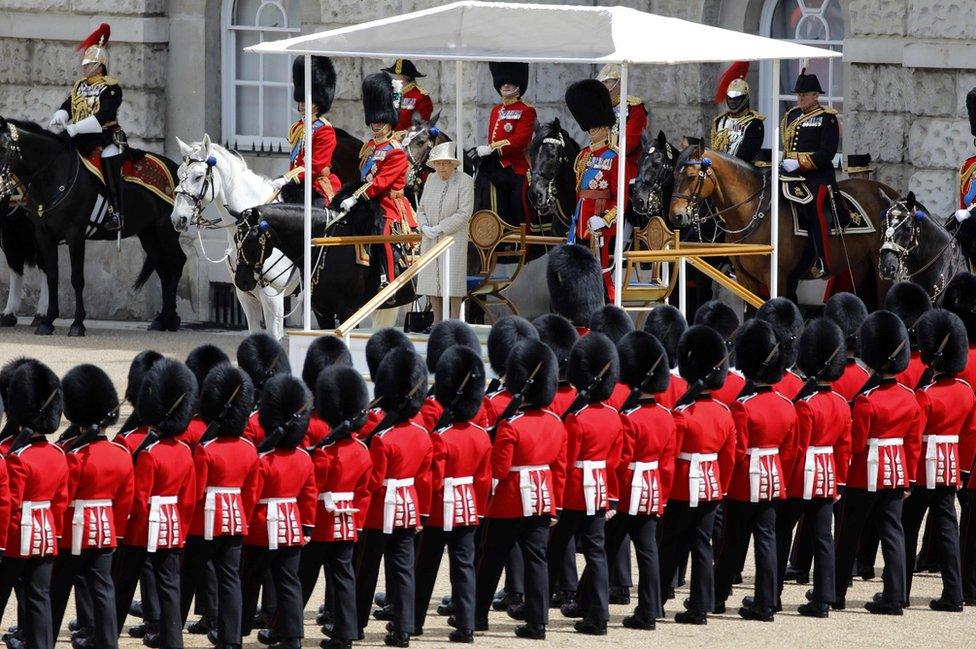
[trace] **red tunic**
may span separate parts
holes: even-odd
[[[11,509],[9,480],[6,460],[0,457],[0,553],[5,552],[8,529],[10,521]]]
[[[134,497],[125,533],[124,544],[160,550],[182,548],[193,516],[196,497],[196,483],[192,453],[186,444],[173,438],[166,438],[149,445],[136,458],[134,474]],[[158,516],[158,531],[156,523],[149,520]]]
[[[432,477],[432,503],[428,525],[443,528],[447,531],[459,527],[476,525],[485,513],[491,488],[491,443],[485,428],[472,422],[462,422],[441,429],[432,434],[433,455],[431,471]]]
[[[914,482],[921,445],[921,412],[913,392],[894,379],[882,379],[880,385],[857,397],[854,402],[852,436],[851,459],[847,482],[848,488],[869,489],[873,481],[876,489],[907,488],[910,482]],[[868,462],[875,464],[876,455],[877,468],[873,472],[876,479],[869,480]],[[891,446],[880,446],[872,439],[885,440],[879,444],[895,444]]]
[[[950,375],[941,375],[928,385],[915,393],[921,412],[922,446],[915,472],[917,484],[928,487],[960,487],[960,471],[964,469],[960,456],[960,448],[962,439],[972,439],[976,432],[976,396],[968,383]]]
[[[414,421],[400,422],[372,437],[370,448],[372,464],[368,491],[373,494],[364,524],[365,529],[390,531],[394,529],[417,528],[420,524],[420,517],[429,515],[431,504],[431,482],[432,442],[426,428]]]
[[[628,183],[637,175],[639,160],[643,150],[642,136],[648,125],[648,112],[642,100],[632,95],[627,101],[628,109],[626,126],[627,146],[625,161],[626,166],[625,177]],[[612,130],[614,141],[618,144],[616,121]],[[614,109],[617,114],[619,110],[619,104]]]
[[[534,133],[536,118],[536,108],[518,99],[493,106],[490,114],[488,128],[488,145],[496,150],[502,167],[510,168],[517,176],[526,176],[531,166],[528,152]]]
[[[678,438],[681,442],[675,464],[675,472],[669,499],[694,504],[698,502],[722,500],[731,481],[736,449],[736,430],[732,415],[728,407],[712,398],[709,394],[702,394],[692,403],[675,409],[675,422],[678,428]],[[700,478],[692,470],[692,464],[697,458]],[[697,489],[691,487],[693,483],[697,484]]]
[[[786,484],[792,472],[796,448],[797,422],[796,411],[791,401],[769,386],[757,386],[756,391],[737,400],[731,407],[737,435],[736,460],[727,496],[735,500],[753,502],[781,499],[786,496]]]
[[[198,417],[193,417],[184,432],[176,436],[176,439],[183,442],[189,446],[191,452],[195,450],[207,428],[206,423]]]
[[[511,401],[513,395],[506,389],[503,388],[486,396],[483,403],[483,408],[486,414],[488,427],[495,425],[499,416],[503,413],[505,409]]]
[[[622,428],[619,411],[602,403],[587,405],[565,418],[564,423],[567,433],[566,480],[561,500],[563,508],[576,511],[584,511],[591,515],[599,511],[605,511],[611,503],[616,503],[619,498],[616,477],[616,471],[623,443]]]
[[[407,173],[409,165],[406,153],[399,141],[391,134],[378,138],[372,138],[365,143],[360,153],[360,178],[364,183],[355,195],[364,195],[370,199],[378,199],[379,204],[387,220],[406,224],[412,228],[416,227],[413,209],[409,201],[404,194]]]
[[[145,425],[132,430],[119,433],[113,441],[123,444],[129,451],[131,456],[142,443],[148,434],[149,430]]]
[[[797,445],[794,466],[787,489],[787,498],[834,498],[837,494],[837,486],[846,484],[851,452],[851,410],[847,399],[833,390],[823,387],[795,404],[798,422]]]
[[[626,384],[617,382],[611,395],[605,403],[620,412],[630,394],[631,388]]]
[[[443,412],[443,408],[439,402],[432,396],[426,397],[416,420],[430,432],[434,432],[435,427]],[[488,416],[485,405],[483,402],[472,421],[475,424],[483,428],[488,428]]]
[[[870,377],[870,373],[853,358],[847,358],[843,374],[837,380],[832,383],[832,389],[843,397],[849,402],[853,401],[859,390],[866,384]]]
[[[920,352],[916,351],[912,351],[908,367],[903,371],[896,375],[896,380],[910,390],[915,390],[926,368],[925,364],[921,360]]]
[[[791,370],[787,370],[784,374],[782,379],[778,383],[773,384],[773,388],[783,396],[790,400],[794,399],[799,393],[803,387],[805,382],[801,377]]]
[[[618,512],[631,514],[662,515],[673,485],[676,449],[682,444],[674,418],[668,410],[659,404],[649,400],[622,414],[623,434],[623,444],[616,472],[619,493]]]
[[[330,429],[329,425],[316,414],[313,412],[310,418],[308,429],[302,443],[303,448],[309,449],[317,445],[329,435]]]
[[[554,398],[552,402],[547,408],[561,417],[562,417],[572,404],[577,395],[575,388],[567,382],[562,382],[557,386],[557,390]]]
[[[67,486],[68,468],[64,451],[59,447],[41,438],[10,454],[6,460],[9,479],[9,523],[7,529],[7,544],[5,556],[12,558],[27,558],[57,555],[57,540],[62,534],[62,522],[67,502]],[[30,531],[22,529],[22,521],[29,521]]]
[[[655,395],[656,401],[666,408],[673,409],[676,403],[687,391],[689,387],[688,382],[672,370],[670,381],[667,389],[663,392]]]
[[[960,460],[960,468],[961,472],[966,473],[971,472],[976,461],[976,434],[968,434],[964,430],[960,438],[959,452]],[[973,388],[976,389],[976,347],[969,347],[967,364],[965,369],[956,376],[964,381]]]
[[[124,534],[132,503],[134,491],[134,475],[131,454],[124,445],[100,437],[89,443],[71,450],[66,456],[68,468],[67,497],[68,506],[64,513],[60,549],[77,554],[86,549],[116,548],[118,539]]]
[[[318,115],[313,122],[312,149],[312,158],[313,192],[325,199],[325,204],[329,205],[332,198],[342,185],[340,179],[331,169],[333,157],[337,144],[337,139],[334,127],[324,115]],[[291,181],[301,184],[305,181],[304,119],[293,122],[288,133],[288,140],[291,147],[289,171],[283,176]]]
[[[313,464],[308,452],[301,448],[287,449],[277,448],[259,455],[244,483],[242,491],[245,515],[248,525],[248,532],[244,539],[245,544],[276,550],[280,547],[304,546],[304,537],[311,535],[314,525],[317,494]]]
[[[217,437],[198,446],[193,454],[196,477],[196,504],[189,534],[210,539],[221,536],[242,536],[247,534],[248,523],[243,503],[242,490],[245,480],[257,462],[257,451],[253,443],[242,437]]]
[[[261,443],[265,440],[266,434],[259,420],[258,412],[256,409],[250,416],[243,432],[243,437],[252,442],[255,447],[259,447]]]
[[[369,450],[355,435],[312,451],[312,457],[318,494],[313,541],[330,542],[355,541],[358,537],[358,530],[362,528],[370,502],[369,480],[372,463]]]
[[[415,111],[423,121],[429,121],[433,113],[434,105],[429,95],[413,81],[404,85],[401,91],[401,98],[399,120],[396,126],[395,131],[407,131],[411,126]]]
[[[738,371],[730,368],[722,387],[720,389],[712,391],[712,397],[716,400],[730,407],[735,402],[745,385],[745,379]]]

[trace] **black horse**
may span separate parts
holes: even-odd
[[[66,137],[52,134],[33,123],[0,118],[0,175],[10,192],[22,186],[28,197],[26,208],[34,227],[41,268],[46,275],[49,295],[47,312],[35,330],[37,335],[51,335],[54,331],[54,321],[59,315],[58,290],[58,243],[65,242],[68,247],[71,266],[71,282],[75,292],[75,312],[68,336],[85,335],[84,266],[86,239],[111,240],[120,234],[123,238],[137,236],[147,254],[134,284],[135,289],[141,288],[154,271],[159,277],[162,291],[162,309],[149,326],[149,330],[177,330],[181,322],[176,310],[176,292],[186,257],[179,243],[179,236],[170,223],[171,204],[136,183],[125,183],[125,209],[123,230],[119,233],[105,231],[99,218],[104,214],[105,188],[101,180],[85,169],[77,152]],[[174,179],[178,165],[160,156]],[[130,149],[129,156],[139,157],[143,153]],[[20,180],[13,184],[8,179],[12,173]]]
[[[576,176],[574,165],[582,148],[560,124],[558,117],[551,122],[538,124],[530,147],[530,156],[532,164],[528,189],[528,202],[535,212],[537,221],[533,227],[533,234],[565,237],[568,233],[576,201]]]
[[[655,139],[643,142],[643,151],[638,163],[638,172],[630,191],[630,198],[632,225],[637,228],[645,227],[651,217],[658,216],[667,219],[667,209],[670,205],[674,184],[674,170],[680,151],[668,142],[664,132],[660,131]]]

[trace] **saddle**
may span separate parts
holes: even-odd
[[[156,155],[151,153],[128,148],[127,157],[122,166],[122,175],[124,180],[141,186],[154,194],[171,205],[174,203],[176,183],[172,174],[163,159]],[[105,180],[101,164],[101,147],[96,147],[86,155],[79,152],[79,156],[87,169],[104,184]]]
[[[827,219],[830,236],[868,234],[875,232],[876,228],[867,211],[849,194],[840,189],[835,195],[828,185],[828,193],[822,197],[823,204],[818,206]],[[793,222],[794,235],[808,237],[806,206],[816,201],[817,197],[811,191],[802,177],[796,176],[780,175],[782,195],[791,211]],[[836,209],[838,198],[843,201],[842,207],[847,209]]]

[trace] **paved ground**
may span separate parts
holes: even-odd
[[[734,614],[713,617],[705,627],[684,627],[669,621],[659,622],[656,632],[629,631],[620,627],[620,619],[630,612],[629,607],[612,606],[611,631],[606,638],[587,638],[574,633],[570,622],[554,611],[547,644],[573,648],[601,646],[659,646],[676,647],[726,646],[767,648],[773,646],[815,647],[836,646],[880,647],[932,645],[935,641],[941,646],[972,646],[976,614],[971,608],[959,615],[928,611],[927,602],[940,594],[941,582],[936,574],[916,577],[911,609],[901,618],[877,618],[860,608],[880,586],[880,581],[857,582],[848,595],[848,611],[832,613],[828,620],[809,620],[795,615],[795,609],[803,600],[805,586],[787,585],[784,595],[786,610],[771,624],[742,621]],[[113,378],[121,394],[130,360],[138,352],[149,347],[182,360],[195,345],[208,342],[219,345],[231,355],[244,333],[186,331],[175,334],[151,334],[131,325],[106,327],[91,322],[85,339],[68,339],[63,328],[53,337],[37,338],[27,326],[0,331],[0,364],[20,355],[31,355],[48,363],[60,375],[79,362],[99,363]],[[478,636],[477,646],[503,648],[530,643],[515,639],[512,633],[515,623],[503,614],[492,613],[492,631]],[[448,630],[444,620],[432,612],[423,636],[412,641],[416,647],[445,647]],[[323,636],[314,622],[315,609],[322,600],[322,582],[306,613],[306,647],[315,647]],[[362,646],[382,646],[382,623],[372,622]],[[746,585],[737,588],[729,604],[750,591],[752,566],[751,557],[746,568]],[[186,647],[209,647],[204,637],[186,635]],[[444,570],[435,594],[449,592]],[[14,607],[9,605],[2,625],[13,624]],[[141,642],[125,637],[121,647],[141,647]],[[58,647],[69,646],[66,633],[62,633]],[[677,606],[673,600],[666,611],[671,619]],[[246,647],[260,647],[254,635]],[[677,602],[684,598],[687,589],[680,589]]]

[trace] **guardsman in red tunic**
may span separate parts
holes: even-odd
[[[391,581],[387,585],[387,601],[392,604],[391,629],[384,641],[390,646],[409,646],[409,636],[414,632],[414,569],[415,559],[414,536],[421,526],[422,518],[429,515],[431,504],[430,468],[432,457],[432,446],[429,432],[414,419],[421,407],[427,387],[427,373],[423,359],[409,348],[398,348],[389,352],[380,364],[375,376],[375,396],[384,412],[384,420],[375,426],[367,438],[372,462],[369,490],[373,494],[364,524],[356,565],[358,630],[362,632],[367,624],[378,577],[380,560],[384,558]]]
[[[26,647],[53,647],[55,641],[51,616],[50,586],[54,561],[58,551],[58,538],[62,536],[62,521],[67,504],[67,464],[63,450],[47,441],[46,436],[57,431],[62,413],[62,397],[60,381],[46,365],[34,360],[29,360],[19,366],[11,377],[6,403],[8,420],[18,431],[5,461],[9,478],[9,520],[5,555],[0,565],[0,589],[4,607],[10,592],[17,582],[21,583],[20,595],[23,612],[19,624]]]
[[[477,568],[475,622],[475,630],[487,630],[489,607],[503,567],[512,547],[517,544],[521,547],[525,568],[525,601],[522,610],[526,624],[515,629],[517,637],[545,640],[549,605],[548,573],[546,555],[550,527],[559,510],[566,476],[567,433],[559,416],[549,409],[556,391],[557,361],[551,350],[540,341],[524,340],[513,349],[506,364],[506,387],[512,394],[521,396],[521,408],[512,418],[498,421],[491,454],[492,474],[497,483],[486,513],[485,553],[481,557]]]
[[[406,131],[417,121],[426,122],[430,120],[434,110],[434,105],[428,93],[418,85],[417,80],[426,76],[419,71],[410,59],[396,59],[390,67],[380,69],[392,76],[394,80],[402,84],[400,90],[400,107],[399,118],[394,130],[399,133]]]
[[[871,613],[900,615],[906,600],[905,536],[901,521],[904,492],[916,479],[916,470],[921,448],[921,412],[913,392],[895,380],[895,376],[909,365],[908,332],[899,317],[888,311],[878,311],[871,314],[860,328],[860,357],[870,369],[881,375],[879,385],[857,396],[853,405],[852,452],[842,513],[836,533],[835,600],[832,608],[843,609],[846,605],[846,594],[860,536],[868,520],[877,520],[885,562],[883,594],[878,601],[869,601],[864,607]]]
[[[182,647],[182,622],[180,604],[180,568],[183,548],[195,505],[195,479],[192,454],[188,447],[176,438],[187,427],[196,404],[197,386],[192,372],[183,364],[169,359],[161,359],[150,368],[141,384],[137,405],[140,417],[150,430],[134,454],[134,494],[123,542],[119,547],[113,569],[116,592],[116,618],[120,629],[128,613],[140,572],[148,559],[154,576],[160,611],[159,640],[162,647]]]
[[[481,344],[477,335],[471,327],[461,320],[447,320],[436,323],[432,329],[427,342],[426,357],[426,363],[429,374],[434,374],[440,358],[447,350],[456,345],[460,345],[468,348],[481,356]],[[433,386],[427,393],[421,410],[418,416],[420,423],[432,433],[436,430],[436,425],[443,412],[443,404],[434,397],[435,391]],[[487,415],[484,408],[480,407],[472,422],[484,428],[488,427]]]
[[[696,310],[693,323],[710,327],[721,335],[731,350],[735,333],[740,325],[740,318],[733,309],[723,302],[716,300],[711,300],[703,304]],[[745,385],[745,380],[740,371],[730,366],[730,370],[721,389],[712,391],[713,398],[729,406],[735,401]]]
[[[896,379],[911,390],[918,389],[926,365],[922,362],[915,330],[915,325],[919,318],[933,306],[925,289],[919,285],[908,281],[898,283],[891,287],[885,298],[884,308],[896,314],[902,321],[908,331],[911,350],[911,354],[908,367],[897,375]]]
[[[797,341],[803,329],[803,319],[796,304],[787,298],[780,297],[771,299],[763,304],[757,312],[757,317],[772,325],[782,348],[786,354],[786,368],[781,379],[773,385],[774,390],[791,400],[797,396],[804,384],[803,379],[791,370],[796,360],[798,352]]]
[[[334,649],[348,649],[358,636],[357,619],[355,606],[354,545],[370,504],[369,479],[372,465],[369,450],[355,433],[365,422],[369,395],[363,378],[353,367],[335,363],[322,370],[317,381],[315,401],[317,413],[331,429],[330,435],[311,451],[318,493],[315,523],[310,542],[303,548],[300,566],[303,599],[306,605],[317,582],[319,573],[324,565],[328,594],[325,606],[332,621],[324,627],[330,638],[321,645]]]
[[[614,305],[606,305],[591,315],[589,330],[605,334],[616,346],[626,334],[634,331],[634,321],[623,309]],[[629,395],[630,389],[624,382],[618,381],[606,403],[619,411]]]
[[[217,346],[210,344],[204,344],[193,349],[188,355],[185,363],[195,376],[198,386],[202,386],[210,370],[222,364],[229,364],[230,360],[226,353]],[[207,425],[198,414],[199,404],[197,404],[194,415],[186,429],[178,438],[190,447],[191,452],[195,450],[205,432]],[[207,605],[216,606],[215,594],[210,594]],[[211,615],[213,607],[204,614]],[[206,625],[206,619],[202,623]]]
[[[554,314],[544,314],[533,320],[533,324],[538,332],[541,341],[549,347],[557,358],[558,368],[558,380],[556,393],[550,405],[550,409],[560,415],[568,409],[576,397],[577,393],[575,388],[569,381],[567,377],[567,370],[570,353],[573,347],[579,339],[579,335],[570,322],[564,317]],[[573,587],[567,590],[575,591],[575,583]]]
[[[431,512],[421,536],[418,552],[415,622],[415,632],[421,632],[445,545],[449,555],[454,629],[448,638],[453,642],[472,642],[475,625],[475,532],[486,511],[491,487],[491,443],[486,429],[476,423],[484,395],[486,373],[479,353],[461,344],[445,350],[435,367],[435,397],[445,408],[441,425],[431,435],[433,446]]]
[[[833,295],[825,305],[824,316],[837,324],[840,328],[845,338],[846,357],[843,372],[839,378],[832,382],[832,389],[850,402],[865,385],[871,376],[857,360],[859,345],[858,329],[869,314],[862,300],[855,295],[844,292]]]
[[[813,586],[810,601],[800,606],[800,615],[819,618],[828,617],[828,604],[834,600],[834,545],[832,535],[832,518],[834,503],[838,497],[838,486],[844,484],[850,458],[851,412],[847,399],[833,390],[831,383],[841,376],[845,367],[845,344],[843,331],[831,320],[822,317],[807,325],[799,340],[798,368],[808,380],[816,383],[812,391],[795,402],[798,424],[797,442],[793,469],[786,482],[786,498],[777,511],[778,594],[781,595],[794,528],[802,516],[803,522],[796,535],[805,534],[815,556]]]
[[[390,327],[382,329],[371,335],[367,341],[365,348],[366,361],[371,381],[375,384],[379,368],[385,356],[396,349],[402,348],[415,352],[415,347],[413,343],[402,330]],[[365,439],[369,434],[384,417],[384,412],[382,408],[377,406],[369,410],[366,424],[356,432],[359,437]]]
[[[715,595],[712,536],[716,508],[728,489],[735,460],[736,438],[735,424],[728,407],[712,398],[710,391],[722,387],[728,368],[726,343],[718,333],[707,327],[695,324],[683,334],[677,350],[678,367],[684,379],[703,389],[690,404],[678,406],[674,411],[680,445],[677,449],[673,482],[662,522],[663,531],[660,554],[662,602],[666,601],[669,589],[679,564],[692,550],[691,590],[687,610],[675,614],[675,622],[683,624],[707,624],[707,616],[714,608]]]
[[[257,451],[253,444],[242,435],[254,402],[254,389],[250,379],[245,372],[224,362],[211,370],[201,384],[198,415],[206,433],[194,451],[196,505],[186,545],[182,570],[182,618],[186,620],[192,596],[212,587],[214,591],[214,608],[209,611],[208,631],[223,646],[240,646],[242,609],[240,571],[242,541],[249,528],[242,495],[243,483],[257,462]],[[209,566],[213,566],[214,576],[210,576]]]
[[[283,649],[298,649],[304,636],[303,603],[299,572],[301,550],[311,536],[314,525],[317,492],[312,461],[309,455],[300,445],[305,436],[312,407],[311,397],[301,380],[286,374],[273,377],[263,387],[259,415],[262,426],[269,433],[265,445],[271,449],[261,453],[242,485],[243,509],[247,526],[241,562],[242,602],[242,636],[249,636],[258,602],[258,593],[266,571],[270,572],[277,599],[277,607],[272,626],[261,639]]]
[[[260,421],[259,408],[264,384],[273,377],[279,374],[289,374],[291,370],[287,354],[279,342],[264,332],[249,335],[238,347],[236,356],[238,366],[247,373],[251,380],[255,391],[255,410],[251,415],[243,435],[257,447],[259,448],[267,435]]]
[[[490,209],[508,223],[517,226],[523,224],[529,225],[531,212],[527,202],[527,175],[530,169],[529,149],[534,133],[536,121],[536,109],[522,100],[528,84],[529,68],[528,63],[504,62],[490,62],[489,66],[495,90],[500,95],[502,102],[492,108],[489,118],[487,142],[476,147],[476,152],[481,160],[475,180],[475,210]]]
[[[724,612],[726,599],[731,595],[734,578],[740,573],[744,564],[751,535],[755,548],[756,574],[753,598],[744,600],[738,614],[746,620],[772,621],[779,607],[777,583],[776,506],[786,496],[786,486],[793,467],[797,430],[797,414],[791,401],[773,389],[773,384],[782,379],[789,354],[768,322],[755,318],[744,324],[735,335],[735,354],[738,367],[752,386],[750,393],[737,399],[731,407],[737,435],[734,468],[725,506],[723,542],[716,561],[716,612]]]
[[[959,174],[959,208],[955,213],[956,220],[962,224],[958,232],[968,257],[972,249],[972,221],[969,221],[976,212],[976,174],[976,156],[971,156],[962,164]],[[971,132],[976,143],[976,87],[968,92],[966,100],[967,110],[969,117]]]
[[[327,117],[334,99],[336,82],[336,73],[330,58],[322,56],[312,56],[311,82],[312,86],[312,148],[313,206],[328,206],[341,185],[341,181],[331,168],[337,142],[335,129]],[[299,56],[293,60],[293,99],[298,105],[299,119],[291,125],[287,137],[290,146],[289,171],[272,181],[273,188],[281,191],[283,201],[289,203],[300,203],[304,200],[305,164],[305,138],[304,121],[305,117],[304,56]]]
[[[648,112],[644,103],[640,98],[632,95],[627,97],[626,144],[625,163],[627,168],[625,174],[628,185],[637,175],[638,163],[643,150],[642,143],[642,138],[648,124]],[[615,116],[619,116],[621,100],[620,73],[620,66],[613,64],[605,64],[596,78],[608,88],[613,104],[613,109]],[[619,145],[618,127],[616,121],[611,130],[611,138],[615,145]]]
[[[134,485],[132,459],[126,446],[107,440],[105,429],[117,421],[120,404],[114,387],[106,372],[93,365],[80,365],[69,371],[62,382],[65,417],[81,433],[67,445],[66,456],[69,471],[66,498],[68,504],[61,526],[62,533],[51,586],[53,630],[59,631],[72,586],[79,577],[86,585],[93,604],[92,633],[83,646],[100,647],[117,647],[119,634],[115,613],[115,592],[111,578],[113,553],[118,539],[124,533],[132,501]]]
[[[310,344],[306,352],[302,370],[302,379],[313,396],[318,395],[316,387],[318,377],[325,368],[334,365],[343,365],[351,367],[353,364],[352,357],[346,345],[341,339],[331,335],[325,335],[317,338]],[[319,415],[317,406],[310,419],[308,432],[302,444],[303,448],[310,449],[319,445],[329,434],[329,426]]]
[[[597,252],[609,301],[613,301],[614,293],[611,257],[612,241],[617,233],[617,218],[625,209],[625,205],[617,205],[617,188],[619,156],[618,151],[611,141],[610,130],[616,121],[609,93],[605,86],[598,81],[590,79],[574,83],[566,91],[565,102],[580,128],[589,136],[589,144],[582,149],[576,159],[574,166],[576,177],[576,207],[571,220],[568,242],[585,244]]]
[[[688,381],[678,373],[678,351],[679,341],[688,328],[684,315],[673,306],[664,304],[656,307],[648,314],[643,330],[655,336],[664,346],[668,356],[668,364],[672,375],[666,391],[655,396],[656,401],[666,408],[673,409],[678,399],[687,391],[689,386]],[[725,378],[723,373],[723,383]]]

